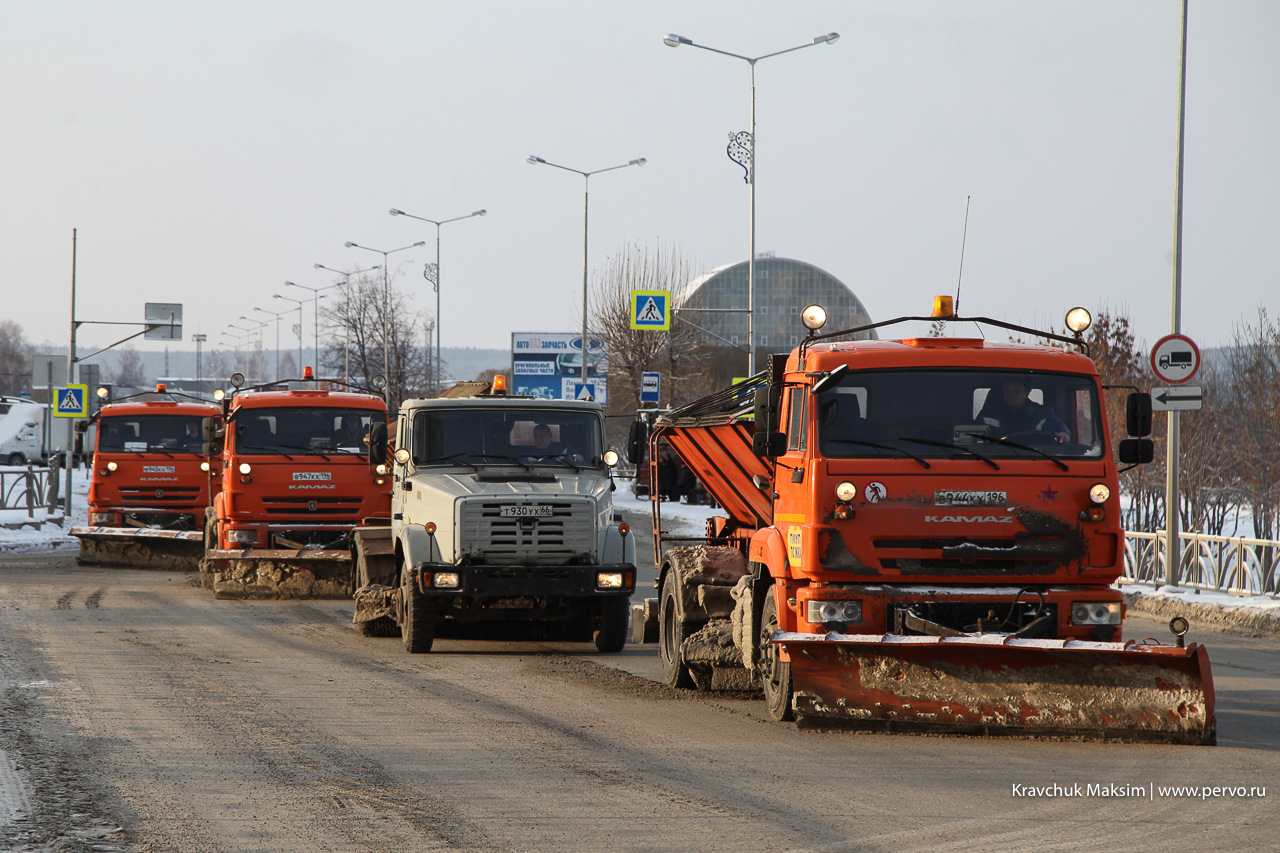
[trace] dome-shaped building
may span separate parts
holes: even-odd
[[[800,260],[772,257],[756,257],[756,273],[754,330],[756,351],[785,352],[798,345],[807,332],[800,320],[800,313],[806,305],[818,304],[826,309],[828,318],[823,334],[873,323],[861,301],[845,284],[823,270]],[[749,263],[743,261],[716,268],[688,282],[672,299],[678,309],[742,309],[747,305]],[[720,337],[724,341],[708,340],[711,347],[727,346],[725,342],[745,349],[747,345],[747,316],[743,313],[687,310],[678,316]],[[878,339],[874,330],[853,336],[858,339]]]

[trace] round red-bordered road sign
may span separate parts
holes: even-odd
[[[1200,369],[1201,357],[1198,347],[1190,338],[1180,334],[1171,334],[1160,339],[1151,350],[1150,361],[1152,370],[1160,380],[1170,384],[1182,384],[1192,379]]]

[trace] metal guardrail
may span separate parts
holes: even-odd
[[[1226,592],[1240,596],[1263,595],[1279,598],[1278,585],[1280,578],[1280,541],[1179,532],[1180,554],[1174,577],[1176,586],[1199,590]],[[1164,586],[1167,560],[1164,532],[1125,532],[1124,572],[1119,582]]]
[[[0,510],[26,509],[28,521],[0,523],[4,528],[15,529],[25,526],[39,526],[46,522],[62,525],[64,516],[56,514],[60,508],[59,487],[59,469],[57,457],[53,457],[52,464],[47,467],[36,467],[29,464],[24,468],[13,466],[0,466]],[[36,518],[37,509],[42,513],[40,519]]]

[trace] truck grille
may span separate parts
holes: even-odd
[[[201,491],[200,487],[122,487],[119,489],[121,502],[125,506],[191,505],[197,500]]]
[[[504,518],[500,516],[502,507],[533,503],[526,500],[471,499],[463,501],[460,509],[459,552],[496,565],[558,565],[580,556],[592,557],[596,549],[594,501],[586,500],[560,500],[536,501],[540,505],[549,505],[553,508],[551,517],[525,518]]]
[[[363,502],[360,497],[310,497],[288,496],[286,497],[263,497],[264,511],[269,516],[292,516],[312,518],[323,517],[327,519],[338,518],[359,519]]]

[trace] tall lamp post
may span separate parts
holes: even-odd
[[[440,226],[454,222],[488,214],[486,209],[477,210],[468,215],[446,220],[437,221],[410,214],[398,209],[390,209],[391,216],[403,216],[436,225],[436,252],[435,279],[432,283],[437,297],[437,306],[435,322],[435,379],[438,388],[441,383],[441,339],[442,325],[440,321],[441,308],[440,259]]]
[[[385,251],[371,248],[348,241],[343,245],[349,248],[358,248],[383,255],[384,259],[383,269],[384,285],[383,327],[384,359],[384,376],[386,383],[384,390],[384,398],[389,401],[392,387],[389,358],[389,320],[390,308],[388,268],[389,264],[389,255],[395,253],[425,245],[425,241],[419,241],[409,246]]]
[[[284,314],[296,309],[299,313],[299,329],[298,333],[299,339],[299,355],[298,359],[299,363],[299,372],[302,368],[303,354],[303,337],[302,333],[303,325],[303,306],[306,300],[299,300],[279,294],[273,294],[273,298],[293,302],[298,307],[295,309],[287,309]]]
[[[297,284],[291,281],[284,281],[285,286],[292,286],[312,291],[314,295],[312,299],[314,312],[313,317],[314,323],[313,334],[314,345],[313,357],[315,358],[317,370],[319,366],[318,339],[318,300],[321,298],[326,298],[327,294],[323,296],[319,292],[343,285],[337,283],[323,287],[317,288]]]
[[[207,334],[193,334],[192,339],[196,344],[196,394],[200,393],[201,387],[201,353],[202,355],[201,345],[207,341]]]
[[[273,316],[277,327],[276,344],[276,363],[274,381],[280,381],[280,375],[279,363],[280,355],[280,321],[283,314],[289,312],[276,312],[254,307],[252,310]]]
[[[755,57],[749,57],[697,44],[687,38],[674,34],[663,37],[663,43],[672,48],[686,45],[746,61],[750,68],[751,122],[749,134],[743,139],[743,134],[731,134],[729,157],[747,170],[745,180],[750,185],[748,294],[747,319],[748,357],[748,375],[754,375],[756,343],[754,338],[755,228],[755,206],[756,184],[755,149],[756,120],[755,113],[755,64],[761,60],[821,44],[834,44],[840,35],[833,32],[813,38],[810,43]],[[739,159],[745,154],[746,164]]]
[[[582,361],[582,381],[584,385],[588,383],[588,358],[589,348],[588,321],[588,222],[589,200],[589,179],[591,175],[633,166],[643,166],[648,162],[646,158],[634,159],[625,164],[592,171],[582,171],[550,162],[531,154],[525,161],[533,165],[543,164],[584,176],[584,233],[582,331],[581,343]]]
[[[382,267],[376,265],[368,269],[345,272],[330,268],[318,263],[312,265],[317,269],[323,269],[344,276],[344,290],[347,306],[348,315],[344,320],[345,337],[344,350],[344,383],[350,385],[349,355],[350,337],[350,318],[349,314],[351,301],[350,286],[350,276],[379,269]]]
[[[241,342],[249,335],[236,335],[224,330],[219,333],[228,337],[235,341],[236,351],[236,370],[240,369],[239,359],[240,357],[240,350]]]
[[[264,346],[264,340],[262,330],[269,323],[258,321],[253,318],[249,318],[243,315],[238,318],[257,324],[256,329],[236,326],[233,325],[230,327],[244,330],[244,331],[257,334],[259,341],[259,354]],[[261,363],[261,355],[260,357],[259,370],[263,372],[263,367]],[[265,377],[259,376],[259,380]]]

